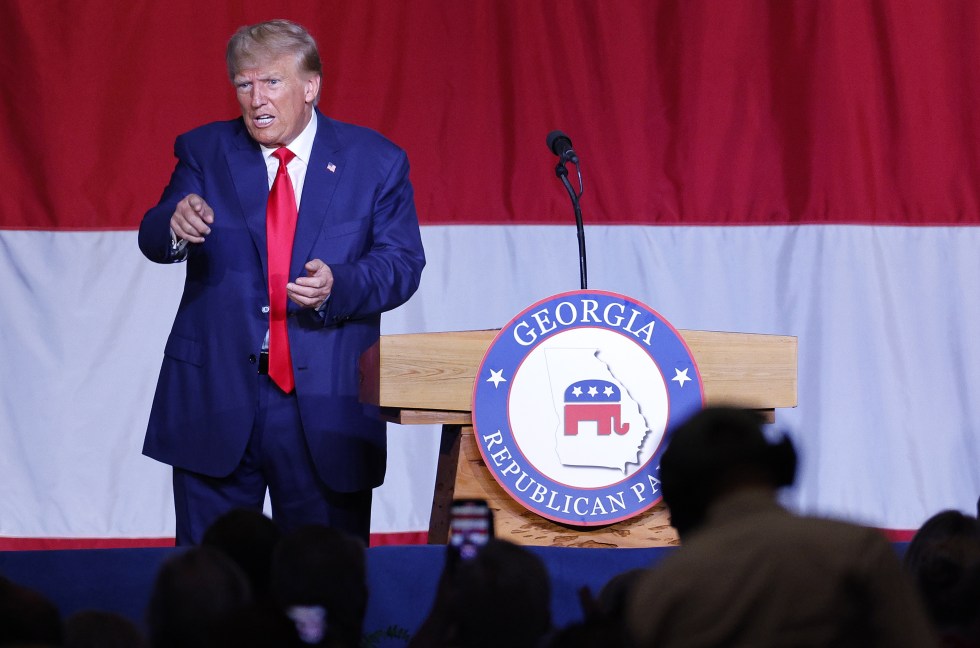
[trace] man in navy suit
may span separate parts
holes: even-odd
[[[385,425],[375,409],[358,402],[358,359],[379,338],[380,314],[405,302],[416,291],[425,261],[405,152],[375,132],[327,118],[317,110],[322,68],[315,42],[301,25],[279,20],[241,28],[229,42],[226,61],[243,115],[237,120],[207,124],[176,138],[177,165],[159,203],[144,216],[139,233],[140,250],[153,262],[187,262],[184,291],[166,347],[144,446],[145,455],[172,465],[178,544],[198,543],[209,523],[231,508],[261,509],[268,488],[274,518],[285,530],[317,522],[369,538],[371,490],[383,482],[386,457]],[[274,195],[292,206],[292,245],[279,245],[272,221]],[[270,257],[288,263],[288,275],[269,270]]]

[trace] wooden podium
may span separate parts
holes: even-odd
[[[379,406],[386,420],[403,424],[442,424],[442,434],[429,530],[429,544],[447,543],[450,503],[455,498],[485,498],[495,513],[496,535],[520,544],[589,547],[645,547],[677,544],[677,538],[662,504],[628,520],[602,527],[573,527],[552,522],[526,509],[499,486],[483,462],[473,432],[471,416],[474,379],[497,330],[383,336],[361,359],[362,383],[361,401]],[[726,404],[761,410],[771,422],[776,408],[797,406],[797,338],[784,336],[679,330],[700,370],[706,405]]]

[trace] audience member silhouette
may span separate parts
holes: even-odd
[[[793,483],[797,454],[787,436],[774,443],[767,441],[756,413],[729,408],[709,408],[695,415],[675,431],[660,462],[663,497],[684,544],[642,575],[633,589],[628,612],[628,628],[637,646],[884,646],[925,648],[937,644],[920,602],[891,546],[878,531],[842,522],[793,515],[776,503],[776,489]]]
[[[148,644],[139,628],[133,622],[117,613],[99,610],[84,610],[72,614],[64,622],[64,648],[147,648]]]
[[[252,603],[248,581],[241,569],[229,558],[212,547],[194,547],[169,559],[162,565],[154,584],[147,611],[147,623],[150,642],[153,648],[209,648],[219,635],[224,620]]]
[[[365,550],[363,543],[357,538],[340,530],[321,526],[306,526],[284,535],[275,550],[272,565],[272,590],[275,600],[295,623],[302,640],[309,645],[356,648],[360,644],[368,597]]]
[[[63,637],[62,621],[57,607],[50,601],[39,593],[0,576],[0,646],[61,646]]]
[[[270,578],[273,553],[281,535],[280,529],[271,519],[260,512],[249,509],[235,509],[219,517],[205,532],[202,538],[202,545],[214,547],[228,556],[241,568],[249,581],[254,599],[260,603],[271,602]]]
[[[534,648],[551,632],[550,580],[542,560],[527,549],[504,540],[491,539],[472,559],[461,559],[456,548],[447,546],[447,559],[432,609],[419,631],[409,644],[410,648],[497,648],[504,645],[510,648]]]
[[[954,510],[947,510],[934,515],[921,526],[908,546],[904,559],[906,568],[923,598],[928,613],[939,634],[943,645],[980,648],[980,524],[976,518]]]

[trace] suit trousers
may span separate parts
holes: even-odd
[[[259,394],[254,425],[243,457],[232,474],[222,477],[211,477],[175,467],[173,473],[177,546],[199,544],[207,528],[221,515],[238,507],[262,511],[267,489],[271,503],[273,519],[284,532],[306,525],[315,524],[336,528],[361,538],[367,547],[370,531],[371,489],[349,493],[341,493],[327,488],[318,476],[306,442],[295,393],[285,394],[266,376],[259,376]]]

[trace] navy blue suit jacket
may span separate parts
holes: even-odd
[[[318,257],[331,267],[335,281],[330,298],[321,313],[288,303],[288,331],[299,407],[306,439],[320,476],[331,489],[345,492],[374,487],[383,482],[386,457],[385,425],[373,410],[358,401],[358,359],[379,337],[380,314],[405,302],[416,291],[425,262],[405,152],[372,130],[331,120],[316,111],[317,130],[301,199],[289,277],[304,276],[303,264]],[[268,328],[267,257],[265,215],[269,190],[265,163],[258,144],[250,138],[241,119],[209,124],[178,137],[174,148],[178,163],[158,205],[145,214],[139,230],[139,247],[152,262],[172,263],[170,219],[178,202],[191,192],[202,196],[214,210],[214,222],[204,244],[189,246],[184,291],[166,347],[144,445],[144,454],[174,466],[211,476],[228,476],[241,460],[252,429],[259,379],[255,362]]]

